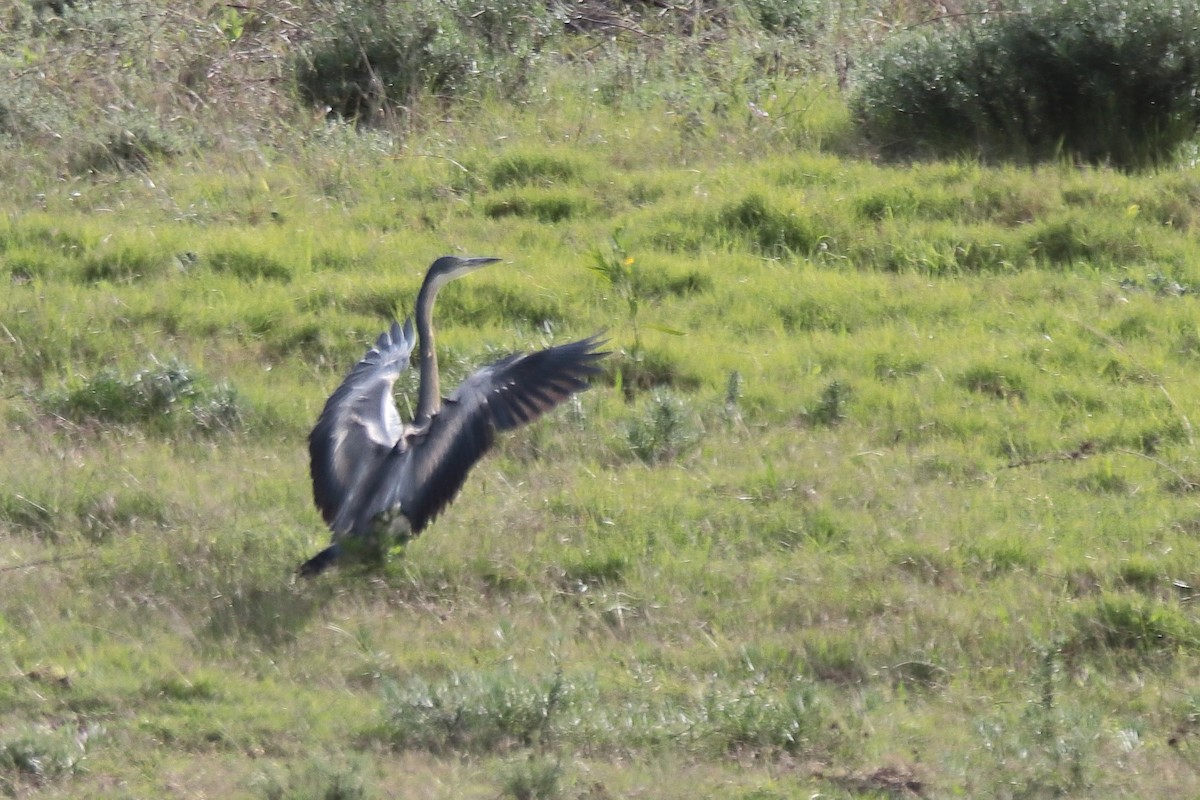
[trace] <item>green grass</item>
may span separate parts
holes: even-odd
[[[1198,791],[1200,516],[1194,427],[1200,394],[1195,169],[1186,164],[1138,175],[1062,164],[1026,170],[961,162],[879,166],[856,151],[838,90],[782,72],[756,101],[766,118],[735,107],[765,81],[730,47],[677,44],[698,59],[728,59],[749,82],[704,84],[669,47],[658,54],[601,38],[591,58],[571,67],[573,40],[532,74],[522,102],[460,101],[403,130],[367,130],[300,115],[241,150],[226,131],[215,145],[152,158],[147,171],[56,178],[61,152],[0,151],[12,187],[0,203],[0,586],[0,793],[31,797],[615,797],[1192,796]],[[327,395],[392,316],[408,314],[428,262],[450,252],[506,259],[443,290],[436,313],[444,387],[498,356],[604,330],[614,351],[595,387],[542,422],[502,439],[437,524],[376,573],[341,571],[298,584],[292,571],[328,539],[311,499],[305,438]],[[401,416],[411,412],[417,379],[411,370],[397,384]]]

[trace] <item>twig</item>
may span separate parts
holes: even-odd
[[[70,561],[80,560],[91,556],[87,553],[79,553],[81,554],[59,556],[7,566],[0,566],[0,572],[7,572],[20,570],[34,567],[58,564]]]
[[[1188,491],[1192,491],[1200,487],[1200,483],[1193,479],[1189,479],[1176,469],[1169,464],[1162,460],[1151,456],[1145,453],[1125,448],[1115,448],[1115,452],[1126,454],[1147,460],[1159,467],[1169,472],[1179,480],[1181,484]]]
[[[1044,463],[1060,461],[1072,461],[1081,460],[1095,453],[1095,443],[1091,441],[1084,441],[1075,449],[1025,458],[1008,463],[1005,468],[1024,467]]]

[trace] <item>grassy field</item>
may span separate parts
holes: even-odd
[[[399,798],[1182,797],[1200,794],[1200,493],[1194,422],[1199,415],[1200,174],[1189,162],[1139,175],[1061,164],[1024,168],[941,162],[881,165],[855,143],[836,76],[789,71],[751,82],[744,61],[710,80],[751,85],[727,104],[620,47],[587,63],[539,67],[519,105],[486,98],[429,109],[409,128],[358,129],[299,110],[282,132],[223,135],[132,169],[70,172],[72,141],[12,143],[0,156],[7,186],[0,207],[0,685],[0,794],[34,798]],[[296,583],[293,569],[328,540],[311,498],[305,437],[329,392],[391,318],[408,314],[425,267],[444,252],[506,259],[443,290],[436,313],[445,384],[500,355],[606,330],[614,351],[597,386],[546,420],[503,439],[437,523],[380,572],[339,571]],[[399,382],[402,417],[415,401],[415,375]]]

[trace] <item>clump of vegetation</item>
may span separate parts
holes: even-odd
[[[376,794],[367,790],[361,769],[355,766],[335,767],[316,761],[306,762],[305,767],[291,770],[286,777],[273,777],[264,781],[260,789],[263,800],[368,800]]]
[[[804,257],[813,254],[825,239],[825,233],[818,228],[819,221],[810,214],[801,214],[782,210],[770,202],[762,194],[752,193],[735,203],[728,205],[719,212],[717,222],[718,226],[728,231],[730,239],[745,238],[760,252],[771,257]]]
[[[500,777],[501,797],[517,800],[553,800],[565,796],[562,785],[564,770],[560,760],[532,756],[515,761],[507,766]]]
[[[232,274],[243,280],[250,281],[262,279],[286,282],[291,279],[291,269],[275,257],[263,252],[252,252],[244,250],[223,250],[209,254],[206,261],[215,272]]]
[[[1200,9],[1191,1],[1072,0],[1054,3],[1035,0],[969,18],[964,27],[894,37],[866,74],[855,100],[855,109],[867,134],[891,155],[974,154],[1031,162],[1066,154],[1083,161],[1133,167],[1163,163],[1195,132],[1200,119]]]
[[[489,171],[489,184],[495,189],[502,189],[512,186],[547,186],[571,182],[582,174],[583,169],[579,161],[562,156],[533,151],[527,152],[519,151],[506,154],[494,162]]]
[[[107,493],[79,498],[75,511],[85,535],[89,541],[98,542],[105,540],[115,531],[130,528],[139,524],[161,527],[167,524],[170,515],[169,510],[160,496],[144,491],[126,491],[118,493]]]
[[[463,96],[484,80],[520,81],[521,67],[533,53],[550,20],[548,16],[514,0],[456,0],[450,3],[428,0],[404,3],[329,1],[321,4],[325,23],[296,66],[296,84],[303,102],[324,107],[343,118],[370,124],[397,117],[426,93],[445,98]]]
[[[843,421],[846,415],[846,407],[853,394],[852,390],[847,384],[835,380],[827,384],[823,389],[818,399],[811,408],[805,411],[804,418],[810,425],[827,427],[836,425]]]
[[[977,365],[966,370],[959,379],[961,384],[970,391],[1001,400],[1015,399],[1020,400],[1024,399],[1027,393],[1026,383],[1023,376],[1013,371],[989,365]]]
[[[627,433],[630,449],[635,456],[646,463],[654,463],[676,458],[685,453],[698,443],[702,434],[702,429],[686,401],[667,389],[658,389],[649,398],[641,415],[630,422]]]
[[[80,381],[73,388],[48,394],[42,402],[51,412],[78,423],[96,421],[128,425],[140,425],[161,433],[177,432],[185,430],[210,433],[237,430],[244,426],[248,416],[245,404],[229,384],[210,386],[191,368],[175,360],[163,362],[154,359],[152,365],[126,377],[108,368]]]
[[[438,754],[467,751],[478,753],[500,752],[516,747],[528,747],[542,742],[551,736],[559,715],[571,704],[571,688],[560,672],[535,681],[507,669],[488,672],[456,673],[436,684],[413,678],[403,686],[391,683],[386,686],[384,733],[393,746],[402,749],[422,749]]]
[[[141,248],[123,247],[114,250],[94,253],[85,258],[83,262],[81,276],[84,281],[91,283],[103,281],[118,282],[132,282],[161,276],[168,271],[169,261],[166,257]]]
[[[178,154],[179,148],[171,139],[170,135],[155,128],[140,127],[135,130],[121,128],[112,130],[90,142],[84,142],[68,159],[68,170],[73,174],[81,176],[105,172],[144,171],[154,163]]]
[[[824,715],[817,705],[810,687],[802,685],[781,693],[762,693],[752,688],[733,695],[716,691],[705,697],[702,717],[708,729],[707,736],[729,752],[749,751],[754,752],[798,754],[809,749],[820,735]]]
[[[1177,607],[1163,603],[1155,599],[1138,596],[1107,595],[1075,613],[1075,638],[1069,643],[1072,650],[1094,656],[1116,655],[1150,663],[1170,658],[1182,649],[1192,649],[1200,644],[1200,627]]]
[[[4,491],[0,496],[0,522],[12,528],[42,536],[52,536],[55,530],[56,514],[51,504],[24,495],[18,492]]]
[[[484,212],[488,217],[496,219],[511,216],[530,218],[545,223],[556,223],[581,215],[587,209],[588,203],[581,195],[541,189],[529,189],[510,193],[489,199],[484,205]]]
[[[54,730],[39,726],[29,726],[18,732],[11,732],[0,739],[0,787],[6,795],[16,796],[23,793],[17,790],[24,784],[66,778],[83,771],[90,740],[102,732],[99,727],[89,726],[77,731],[73,725],[64,725]]]
[[[811,35],[823,21],[821,6],[814,0],[745,0],[743,6],[746,12],[762,29],[771,33],[801,36]]]

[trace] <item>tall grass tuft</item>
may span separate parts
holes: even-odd
[[[557,718],[571,703],[571,688],[559,671],[542,679],[529,679],[508,668],[486,672],[455,673],[435,684],[415,677],[403,685],[392,682],[386,685],[383,732],[392,745],[400,749],[422,749],[437,754],[460,752],[490,753],[537,745],[552,737]]]
[[[825,233],[818,227],[819,223],[812,215],[781,210],[760,193],[750,193],[739,201],[725,206],[717,215],[717,225],[729,231],[731,239],[745,238],[758,251],[765,255],[773,257],[804,257],[813,254],[825,239]]]

